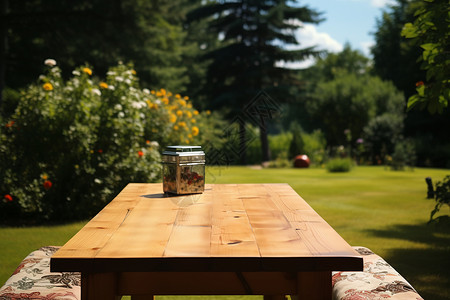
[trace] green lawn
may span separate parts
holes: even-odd
[[[328,173],[323,169],[254,169],[246,167],[226,167],[214,168],[207,168],[207,183],[288,183],[332,226],[352,245],[359,245],[368,247],[383,257],[411,283],[425,299],[434,299],[439,300],[450,299],[450,234],[448,229],[444,231],[426,225],[435,201],[426,199],[426,188],[425,177],[431,176],[434,182],[443,179],[445,175],[450,174],[450,170],[428,169],[417,168],[412,171],[391,171],[382,167],[357,167],[348,173]],[[6,280],[26,254],[42,245],[61,245],[82,226],[83,222],[60,226],[17,228],[6,227],[0,228],[0,284]],[[444,213],[448,213],[448,208],[444,208]]]

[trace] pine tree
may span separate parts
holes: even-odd
[[[269,96],[277,102],[284,102],[292,96],[292,88],[296,85],[295,71],[279,66],[279,62],[291,62],[300,61],[310,56],[318,53],[313,46],[299,50],[288,50],[286,46],[300,44],[293,33],[305,23],[320,23],[320,14],[306,6],[300,6],[294,1],[277,1],[241,0],[239,1],[215,1],[189,13],[187,18],[192,20],[210,18],[209,27],[222,42],[220,47],[209,52],[204,58],[212,60],[207,73],[208,80],[207,85],[211,101],[209,105],[213,108],[226,107],[231,118],[243,112],[249,102],[262,92]],[[263,155],[263,161],[268,161],[270,157],[267,139],[267,117],[261,114],[258,123]],[[242,152],[241,163],[245,163],[245,119],[240,126]]]

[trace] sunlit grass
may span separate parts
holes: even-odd
[[[391,171],[382,167],[355,167],[350,173],[329,173],[324,169],[256,169],[245,167],[209,167],[206,173],[207,183],[288,183],[342,236],[352,245],[366,246],[382,256],[412,284],[425,299],[434,299],[439,300],[450,299],[450,231],[438,230],[432,226],[426,225],[431,211],[435,201],[426,199],[427,191],[425,177],[432,177],[433,182],[444,179],[445,175],[450,174],[450,170],[416,168],[412,171]],[[15,228],[8,227],[0,229],[0,283],[4,283],[27,253],[44,245],[62,245],[84,225],[83,221],[73,224],[58,226]],[[160,298],[166,300],[179,299],[204,300],[219,297],[183,297],[168,296]],[[224,296],[220,300],[256,299],[254,298]]]

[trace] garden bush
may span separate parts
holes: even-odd
[[[326,165],[326,169],[330,172],[348,172],[352,169],[353,164],[352,160],[348,158],[333,158],[328,161]]]
[[[129,182],[156,182],[160,177],[160,157],[161,147],[170,144],[189,144],[202,142],[202,133],[197,125],[209,122],[207,113],[201,114],[192,107],[188,98],[173,94],[163,89],[156,91],[141,89],[133,66],[121,64],[110,68],[104,81],[94,77],[90,66],[82,66],[73,71],[71,78],[66,80],[62,78],[61,71],[54,60],[46,60],[47,72],[20,94],[20,98],[12,115],[0,118],[0,195],[4,198],[0,202],[1,218],[25,218],[39,220],[81,219],[90,217],[108,202]]]

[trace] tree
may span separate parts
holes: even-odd
[[[416,60],[422,55],[422,49],[415,43],[414,39],[407,39],[401,36],[401,32],[406,23],[413,23],[415,19],[414,13],[426,5],[425,1],[417,0],[410,1],[402,0],[397,0],[397,4],[392,6],[383,13],[383,17],[378,21],[375,36],[376,43],[372,49],[374,59],[373,72],[384,80],[391,80],[403,93],[407,99],[417,93],[416,88],[423,89],[421,82],[427,83],[426,72],[420,68],[422,64]],[[416,144],[417,158],[417,165],[422,166],[449,167],[450,163],[448,152],[450,148],[450,141],[447,131],[441,129],[450,127],[450,109],[445,109],[442,114],[431,115],[425,110],[412,109],[408,111],[405,120],[404,134],[406,138],[413,138]],[[440,22],[448,22],[443,16]],[[442,9],[443,13],[449,9]]]
[[[450,99],[450,70],[449,66],[450,52],[450,21],[448,5],[448,1],[438,0],[426,0],[424,6],[418,9],[415,13],[416,18],[414,23],[406,23],[402,31],[402,35],[408,38],[414,39],[417,44],[421,47],[423,51],[420,59],[422,62],[421,68],[426,70],[426,78],[416,83],[416,89],[417,93],[408,99],[408,110],[418,105],[423,108],[427,107],[428,111],[433,114],[436,112],[442,113],[444,109],[448,107],[448,103]]]
[[[312,99],[307,103],[307,107],[310,113],[321,121],[327,141],[329,146],[345,145],[347,142],[347,129],[351,134],[351,142],[352,144],[363,135],[363,129],[369,122],[369,121],[377,116],[387,112],[398,115],[403,115],[404,99],[402,94],[396,90],[392,83],[383,81],[379,78],[368,75],[348,74],[344,73],[331,81],[323,81],[318,84],[314,92]]]
[[[169,1],[165,0],[148,1],[144,0],[91,0],[69,1],[41,0],[13,0],[5,9],[2,20],[5,27],[8,49],[4,54],[6,78],[5,83],[7,87],[18,88],[27,85],[43,71],[40,67],[45,59],[52,58],[58,61],[63,70],[71,70],[81,64],[88,62],[93,66],[98,74],[104,74],[110,66],[116,65],[118,61],[133,62],[142,82],[146,85],[155,88],[164,88],[184,92],[188,81],[187,66],[182,63],[186,49],[193,50],[186,42],[183,28],[183,20],[188,0]],[[66,78],[70,74],[64,74]]]
[[[290,97],[290,89],[294,86],[295,78],[295,71],[276,66],[279,61],[299,61],[311,55],[317,54],[313,47],[297,50],[287,50],[285,46],[299,44],[294,35],[294,31],[299,28],[305,22],[316,23],[320,21],[318,13],[306,6],[297,6],[294,1],[269,1],[242,0],[238,1],[219,1],[213,2],[189,13],[189,19],[193,20],[197,19],[210,18],[210,28],[222,41],[221,47],[209,52],[206,58],[213,60],[208,70],[208,93],[211,98],[210,106],[214,108],[227,107],[230,117],[234,117],[243,111],[248,102],[263,91],[271,97],[281,102]],[[267,121],[261,113],[258,122],[264,162],[270,159],[267,137]],[[240,132],[241,146],[245,143],[246,128],[244,119],[240,124]],[[245,160],[245,146],[240,152]]]

